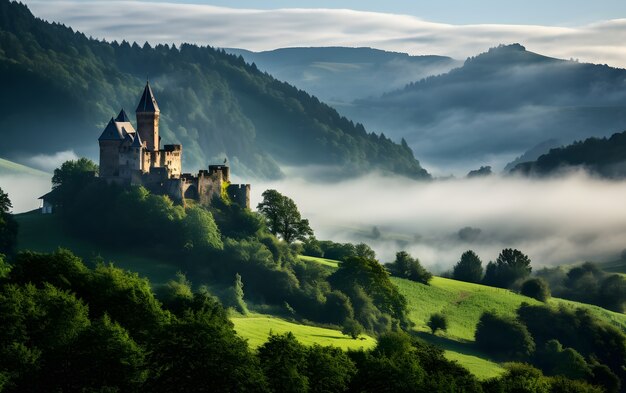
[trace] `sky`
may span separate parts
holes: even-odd
[[[589,1],[577,0],[562,0],[513,2],[490,0],[463,1],[459,0],[431,1],[320,1],[250,0],[228,1],[224,0],[118,1],[74,0],[26,0],[36,15],[48,20],[62,22],[93,37],[155,43],[175,43],[188,42],[219,47],[237,47],[256,51],[298,46],[365,46],[414,54],[438,54],[463,59],[477,54],[499,44],[521,43],[530,50],[551,56],[622,67],[626,66],[626,0]]]
[[[181,3],[200,4],[234,8],[255,9],[306,8],[348,9],[410,15],[437,22],[458,24],[493,23],[522,24],[546,24],[560,26],[569,26],[622,17],[626,17],[626,3],[622,0],[600,0],[596,1],[580,0],[528,0],[524,1],[476,0],[399,1],[355,0],[348,1],[326,0],[304,0],[297,1],[275,0],[155,0],[161,3]],[[92,0],[80,0],[86,3]],[[46,0],[47,3],[55,0]],[[135,0],[141,2],[146,0]]]

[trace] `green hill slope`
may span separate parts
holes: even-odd
[[[254,348],[258,347],[266,341],[270,332],[274,334],[280,334],[288,332],[292,332],[302,344],[308,345],[319,344],[325,346],[327,345],[341,348],[345,350],[352,349],[370,349],[376,345],[376,340],[369,336],[363,335],[358,339],[353,339],[336,330],[299,324],[290,322],[269,315],[255,314],[247,316],[236,316],[231,318],[232,321],[238,334],[247,339],[250,345]]]
[[[518,307],[524,302],[532,304],[540,304],[536,300],[520,295],[508,290],[438,277],[434,277],[429,285],[425,285],[401,278],[391,277],[392,282],[398,287],[401,294],[407,299],[410,319],[415,323],[414,330],[419,337],[446,350],[446,357],[457,361],[482,380],[499,374],[504,371],[502,367],[475,347],[474,342],[475,327],[483,311],[493,310],[503,315],[514,316]],[[579,307],[588,310],[595,316],[617,327],[626,333],[626,315],[617,313],[595,306],[552,297],[549,302],[554,306]],[[431,314],[439,312],[445,314],[448,319],[448,331],[432,335],[426,324]],[[305,261],[320,263],[328,267],[337,262],[319,258],[303,257]]]
[[[0,155],[50,153],[73,148],[79,155],[97,156],[97,138],[108,121],[123,107],[130,113],[134,110],[148,74],[161,110],[161,130],[164,143],[183,143],[185,151],[183,164],[187,171],[205,167],[209,162],[228,157],[240,175],[255,175],[274,179],[282,175],[277,163],[297,166],[314,164],[340,166],[345,172],[341,175],[351,175],[377,169],[399,173],[416,178],[428,177],[406,145],[397,144],[382,135],[370,134],[359,124],[355,124],[316,98],[249,65],[242,58],[211,48],[185,44],[179,48],[166,45],[156,46],[97,41],[62,25],[49,23],[34,17],[25,5],[7,0],[0,0],[0,87],[0,128],[4,142],[0,146]],[[52,132],[42,132],[42,127]]]
[[[506,290],[442,278],[434,276],[430,286],[399,278],[392,278],[392,282],[398,286],[400,293],[407,298],[410,318],[415,324],[415,334],[427,341],[444,349],[447,358],[457,361],[482,380],[497,375],[504,371],[501,366],[486,356],[473,345],[475,328],[482,311],[493,310],[505,315],[514,315],[517,307],[524,302],[537,305],[537,301]],[[178,269],[170,262],[153,258],[141,257],[141,250],[122,251],[109,249],[73,239],[63,231],[55,215],[41,215],[37,211],[16,216],[20,226],[18,241],[19,248],[45,252],[53,251],[60,246],[71,249],[88,261],[100,256],[106,261],[115,261],[118,266],[135,271],[151,280],[155,284],[163,283],[172,278]],[[252,346],[259,346],[271,331],[277,333],[291,331],[305,344],[319,343],[325,345],[333,345],[346,349],[363,347],[368,348],[376,344],[374,339],[367,337],[363,340],[352,340],[335,330],[296,324],[270,315],[253,314],[247,317],[236,316],[232,319],[239,334],[249,340]],[[551,299],[550,304],[585,308],[598,317],[626,331],[626,315],[613,312],[598,307],[560,299]],[[447,333],[429,334],[426,323],[431,314],[442,311],[448,318],[449,327]],[[321,258],[301,257],[304,261],[321,264],[329,269],[335,269],[339,262]]]
[[[48,178],[52,176],[45,172],[20,164],[1,158],[0,159],[0,175],[27,175],[41,177],[46,177]]]

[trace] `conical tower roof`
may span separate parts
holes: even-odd
[[[136,148],[140,148],[143,146],[139,133],[135,133],[133,141],[131,145],[131,147]]]
[[[121,110],[116,119],[114,120],[117,122],[130,122],[130,121],[124,109],[121,109]]]
[[[148,113],[152,113],[159,112],[159,108],[151,88],[148,82],[147,82],[136,111],[137,112]]]
[[[105,140],[122,140],[125,138],[124,137],[115,123],[115,119],[111,118],[105,129],[102,133],[98,140],[100,141]]]

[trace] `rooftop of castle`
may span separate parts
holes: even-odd
[[[151,113],[160,112],[158,105],[151,88],[148,81],[146,85],[137,108],[135,112],[142,113]]]

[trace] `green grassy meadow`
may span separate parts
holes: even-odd
[[[448,359],[455,360],[468,369],[479,378],[485,379],[499,375],[504,369],[475,347],[474,338],[475,329],[481,314],[485,311],[492,310],[502,315],[514,317],[517,309],[523,302],[531,304],[540,304],[540,302],[508,290],[438,277],[434,277],[428,286],[405,279],[391,277],[392,281],[407,299],[410,319],[415,325],[415,334],[426,341],[443,348]],[[609,311],[599,307],[556,298],[551,298],[548,303],[554,306],[580,307],[588,310],[596,316],[626,331],[626,315]],[[448,331],[432,335],[426,324],[430,316],[437,312],[445,314],[448,320]],[[337,266],[338,262],[321,258],[301,257],[302,260],[319,263],[328,266]]]
[[[266,341],[270,333],[281,334],[288,332],[292,332],[301,343],[308,345],[319,344],[325,346],[333,346],[341,348],[345,350],[352,349],[370,349],[376,345],[376,340],[370,336],[362,335],[356,340],[344,335],[337,330],[300,324],[289,322],[279,318],[268,315],[260,314],[251,314],[247,316],[233,316],[231,319],[235,326],[235,329],[239,335],[247,339],[251,347],[256,348]]]
[[[339,261],[322,258],[306,256],[299,256],[299,257],[302,261],[309,262],[313,262],[318,263],[324,266],[332,268],[337,268],[339,264]]]
[[[45,177],[50,178],[51,176],[50,174],[43,171],[39,170],[20,164],[0,158],[0,174],[17,175],[31,175]]]

